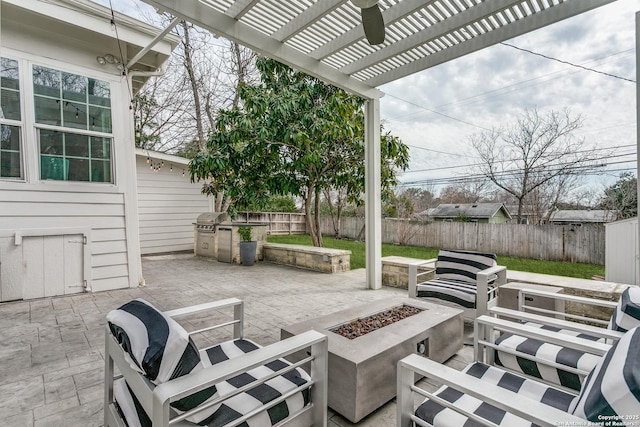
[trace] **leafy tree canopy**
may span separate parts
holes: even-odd
[[[360,201],[364,186],[364,133],[363,100],[271,59],[261,58],[256,64],[261,76],[261,83],[256,85],[242,84],[239,89],[240,107],[220,112],[204,151],[197,154],[189,165],[192,179],[205,181],[202,192],[213,195],[224,192],[230,203],[240,203],[245,205],[263,206],[271,194],[303,195],[310,233],[315,245],[321,245],[318,219],[311,223],[312,205],[318,207],[322,190],[328,188],[341,188],[346,190],[350,201]],[[408,161],[408,149],[398,138],[386,132],[381,139],[383,187],[388,191],[396,182],[395,169],[406,168]]]

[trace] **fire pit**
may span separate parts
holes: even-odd
[[[396,298],[376,301],[286,327],[281,330],[282,339],[313,329],[327,335],[329,348],[329,406],[349,420],[355,423],[394,397],[396,392],[396,382],[397,362],[405,356],[417,352],[438,362],[443,362],[451,357],[462,347],[463,329],[462,310],[408,298]],[[370,326],[378,321],[388,321],[390,317],[395,319],[384,326],[372,328],[364,334],[364,325]],[[358,331],[353,337],[344,337],[350,333],[337,333],[342,329],[349,329],[354,320]],[[403,316],[410,312],[415,312],[409,316]],[[306,356],[301,354],[298,361]]]
[[[406,305],[398,307],[394,307],[388,310],[369,316],[363,318],[359,318],[330,329],[328,330],[349,339],[354,339],[373,331],[381,328],[421,312],[422,310],[418,308]]]

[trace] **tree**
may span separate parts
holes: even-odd
[[[456,203],[473,203],[477,202],[481,199],[487,185],[487,181],[481,181],[474,180],[470,181],[461,181],[455,184],[449,185],[442,189],[439,196],[440,203],[445,203],[449,204]]]
[[[631,172],[624,172],[614,184],[604,190],[604,194],[599,204],[600,209],[613,210],[617,212],[617,219],[622,219],[634,217],[638,215],[637,206],[638,200],[637,179]]]
[[[209,137],[205,152],[197,154],[190,165],[192,179],[208,181],[203,188],[204,193],[213,194],[218,191],[224,191],[227,206],[252,199],[256,204],[271,194],[289,194],[303,196],[308,230],[315,246],[322,246],[319,216],[322,191],[329,188],[345,190],[348,200],[361,199],[364,186],[364,127],[363,100],[273,60],[262,58],[255,62],[261,76],[261,83],[256,85],[242,84],[239,91],[240,105],[236,108],[219,112],[214,132]],[[386,190],[396,181],[395,168],[407,167],[408,159],[408,148],[387,132],[381,140],[383,185]]]
[[[522,114],[515,123],[502,129],[495,129],[472,136],[471,141],[481,160],[477,170],[497,186],[513,196],[518,201],[517,221],[520,222],[526,197],[540,187],[559,177],[578,174],[595,167],[595,149],[585,149],[583,139],[576,138],[573,133],[582,126],[583,119],[578,115],[573,117],[567,108],[562,113],[553,111],[544,114],[535,109],[531,109]]]

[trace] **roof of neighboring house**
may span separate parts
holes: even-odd
[[[502,203],[469,203],[467,204],[439,204],[436,208],[430,209],[428,215],[434,218],[456,218],[460,216],[465,215],[470,218],[477,218],[481,219],[494,217],[502,209],[506,218],[512,218],[509,212]]]
[[[550,218],[550,222],[570,222],[593,223],[602,223],[614,221],[617,217],[616,211],[611,210],[559,210],[552,213]]]

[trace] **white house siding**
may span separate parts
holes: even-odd
[[[0,301],[82,292],[77,286],[79,273],[86,290],[99,291],[137,286],[143,279],[141,273],[132,113],[129,109],[131,81],[121,79],[121,72],[114,65],[99,65],[95,56],[119,53],[118,44],[109,23],[110,10],[85,0],[53,0],[49,2],[30,0],[1,0],[1,56],[19,61],[22,120],[20,124],[22,136],[21,154],[23,177],[19,179],[0,178]],[[40,180],[40,162],[33,102],[33,87],[30,75],[34,64],[108,82],[110,86],[112,131],[111,136],[111,183]],[[142,23],[128,21],[118,15],[125,59],[136,53],[126,53],[129,47],[145,47],[156,35]],[[166,59],[172,48],[163,41],[147,55],[154,61]],[[148,67],[158,67],[162,64],[147,61]]]
[[[191,183],[185,159],[174,158],[174,163],[170,160],[172,156],[162,155],[162,159],[152,153],[151,158],[157,163],[164,159],[164,166],[154,173],[147,161],[146,154],[138,154],[137,156],[137,180],[139,224],[141,253],[146,254],[193,250],[194,244],[194,229],[193,224],[200,213],[212,211],[212,200],[201,193],[201,183]]]
[[[24,246],[27,238],[45,236],[86,235],[89,259],[83,262],[83,272],[88,287],[93,291],[129,287],[129,273],[127,252],[124,195],[120,193],[83,193],[59,191],[18,191],[3,189],[0,183],[0,197],[2,209],[0,209],[0,263],[1,300],[5,301],[33,297],[58,295],[62,293],[34,293],[28,288],[34,285],[25,279],[31,274],[37,274],[38,270],[46,271],[52,266],[42,265],[27,265],[23,272],[22,267],[30,253],[22,253],[22,247],[29,251],[28,246]],[[16,235],[23,236],[24,241],[16,245]]]

